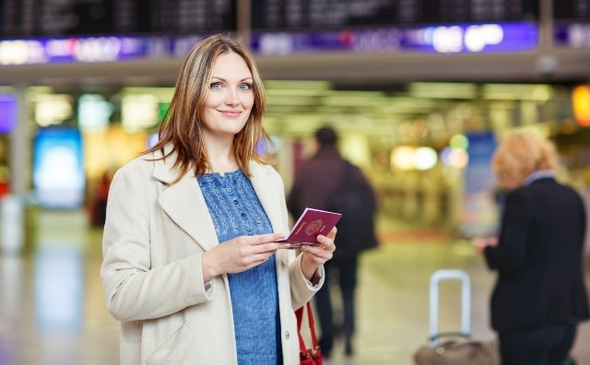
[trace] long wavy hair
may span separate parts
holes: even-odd
[[[241,55],[252,75],[253,81],[254,103],[248,119],[243,129],[234,136],[233,152],[239,167],[245,174],[249,176],[249,161],[254,160],[263,164],[269,164],[256,153],[257,144],[261,142],[272,144],[271,139],[263,127],[262,121],[266,105],[266,98],[264,86],[252,57],[248,50],[237,40],[226,34],[217,34],[206,37],[193,46],[185,58],[179,74],[171,102],[161,121],[158,134],[160,140],[151,148],[143,152],[144,155],[157,151],[162,151],[162,157],[157,159],[164,159],[172,155],[177,155],[173,167],[179,172],[174,182],[178,182],[188,171],[193,170],[196,176],[200,175],[210,170],[210,162],[203,140],[203,116],[204,104],[208,93],[213,65],[219,55],[232,52]]]
[[[508,179],[522,185],[527,177],[535,171],[552,170],[556,171],[558,168],[558,157],[556,149],[553,143],[531,132],[523,131],[511,135],[501,142],[494,154],[492,161],[492,165],[495,173],[500,181]]]

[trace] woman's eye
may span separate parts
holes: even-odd
[[[210,84],[210,88],[213,89],[217,89],[222,87],[221,83],[219,82],[214,82]]]
[[[245,91],[249,90],[253,87],[251,86],[253,85],[246,83],[240,85],[240,88]]]

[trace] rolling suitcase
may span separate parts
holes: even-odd
[[[465,271],[453,269],[442,269],[434,272],[430,277],[429,324],[430,335],[427,344],[422,345],[414,354],[413,358],[416,365],[500,365],[497,342],[495,340],[479,341],[471,339],[471,281],[469,276]],[[439,332],[439,283],[445,280],[457,280],[461,282],[461,324],[460,331],[443,333]]]

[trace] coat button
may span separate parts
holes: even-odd
[[[288,339],[290,338],[290,334],[289,331],[285,331],[285,338]]]
[[[283,270],[286,266],[285,262],[283,261],[282,260],[280,264],[281,268],[283,268]]]

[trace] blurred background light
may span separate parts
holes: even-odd
[[[434,167],[438,160],[437,154],[435,150],[429,147],[418,147],[414,152],[412,157],[412,161],[415,168],[419,170],[428,170]]]
[[[590,126],[590,86],[586,85],[581,85],[574,88],[572,92],[572,99],[574,114],[577,121],[579,125],[584,126]]]
[[[465,135],[459,134],[452,136],[449,142],[450,147],[461,150],[467,150],[469,146],[469,141],[468,139]]]
[[[462,168],[466,166],[468,161],[468,156],[467,152],[463,149],[459,149],[451,147],[445,147],[440,153],[440,162],[449,167],[458,168]]]
[[[110,118],[114,110],[113,104],[104,99],[103,95],[95,94],[83,94],[78,100],[78,125],[83,132],[103,131],[108,127]]]
[[[393,169],[410,170],[414,168],[413,157],[415,148],[408,146],[401,146],[394,149],[391,154],[391,165]]]

